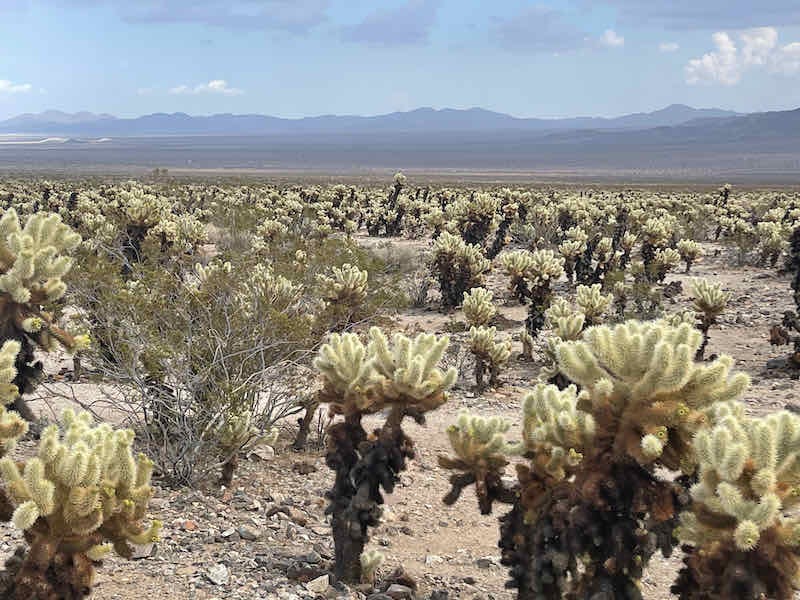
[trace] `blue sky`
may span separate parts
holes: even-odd
[[[374,0],[367,2],[333,0],[0,0],[0,118],[48,109],[102,112],[128,117],[151,112],[258,113],[289,117],[323,114],[376,114],[425,106],[463,108],[477,106],[523,116],[615,115],[656,109],[672,103],[750,111],[800,107],[800,2],[796,0],[548,0]]]

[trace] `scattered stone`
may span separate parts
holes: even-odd
[[[262,532],[256,529],[252,529],[246,526],[242,526],[238,528],[238,533],[241,539],[249,541],[256,541],[262,537]]]
[[[226,585],[229,580],[229,573],[228,569],[224,564],[218,563],[208,568],[206,572],[206,576],[209,580],[209,581],[215,585]]]
[[[325,594],[330,587],[330,583],[329,576],[326,574],[312,580],[305,584],[306,589],[311,592],[317,594]]]
[[[386,590],[385,595],[394,600],[413,600],[414,596],[413,590],[409,587],[398,584],[393,584]]]
[[[484,557],[478,558],[475,562],[478,567],[482,569],[488,569],[494,566],[498,566],[500,563],[500,557],[492,556],[486,556]]]

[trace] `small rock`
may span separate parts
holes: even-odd
[[[255,448],[249,453],[248,458],[256,457],[257,458],[264,461],[268,461],[275,457],[275,451],[273,447],[268,445],[260,445]]]
[[[444,563],[444,559],[442,557],[435,555],[427,555],[424,562],[427,567],[432,565]]]
[[[482,569],[488,569],[494,566],[499,565],[500,557],[490,556],[486,556],[479,558],[475,561],[477,566]]]
[[[262,536],[262,532],[256,529],[252,529],[245,526],[238,527],[238,533],[242,540],[253,541],[260,539]]]
[[[326,574],[312,580],[305,584],[306,589],[311,592],[317,594],[325,594],[328,590],[330,586],[329,576]]]
[[[385,594],[391,598],[395,600],[413,600],[414,596],[413,590],[409,587],[398,584],[393,584],[386,590]]]
[[[206,576],[214,585],[226,585],[229,580],[229,573],[228,568],[223,564],[219,563],[209,567],[206,572]]]

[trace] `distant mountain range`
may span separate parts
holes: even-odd
[[[132,119],[86,113],[68,114],[51,111],[37,115],[27,114],[0,123],[0,132],[28,135],[0,135],[0,172],[36,169],[64,172],[126,172],[163,167],[173,170],[246,171],[260,173],[287,172],[385,174],[398,170],[456,174],[460,177],[483,173],[568,180],[577,177],[600,177],[627,181],[651,179],[777,183],[800,184],[800,109],[744,114],[716,109],[698,109],[674,104],[659,111],[607,118],[525,119],[480,109],[423,109],[370,117],[334,116],[287,119],[257,115],[219,115],[199,117],[182,114],[154,114]]]
[[[680,125],[700,119],[738,117],[739,113],[718,109],[696,109],[685,105],[673,104],[663,109],[648,113],[637,113],[614,118],[586,117],[552,119],[520,118],[479,108],[461,110],[424,108],[375,116],[345,116],[329,115],[292,119],[253,114],[219,114],[208,116],[193,116],[183,113],[156,113],[134,118],[117,118],[112,115],[83,112],[74,114],[52,111],[35,114],[24,114],[0,122],[0,133],[82,136],[121,136],[130,137],[172,135],[266,135],[371,133],[472,132],[543,132],[586,130],[628,130]]]

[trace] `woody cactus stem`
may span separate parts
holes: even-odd
[[[371,328],[369,343],[365,345],[355,334],[333,335],[321,349],[314,366],[322,373],[323,385],[318,398],[320,402],[328,403],[331,414],[343,416],[343,421],[334,422],[328,429],[328,449],[325,462],[336,474],[333,488],[327,495],[330,502],[326,512],[331,515],[335,550],[335,577],[349,583],[359,583],[363,575],[361,557],[368,539],[368,529],[378,524],[381,513],[382,491],[391,493],[407,460],[414,457],[413,441],[403,432],[402,423],[407,415],[419,423],[424,423],[425,413],[436,408],[447,400],[446,390],[454,384],[457,375],[454,368],[444,373],[437,367],[449,340],[421,334],[412,340],[400,334],[394,336],[391,346],[379,328]],[[362,417],[385,409],[390,409],[384,425],[369,435],[362,425]]]

